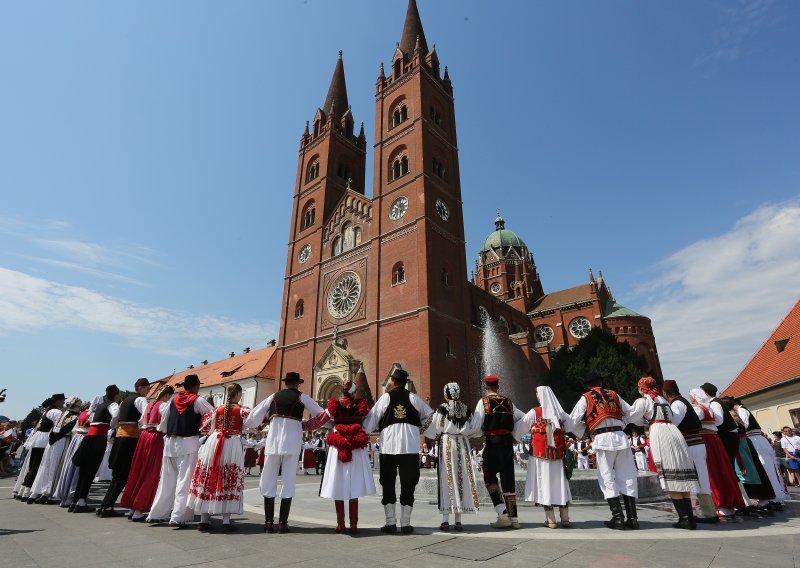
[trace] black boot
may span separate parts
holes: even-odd
[[[264,529],[264,533],[275,533],[274,524],[274,511],[275,497],[264,497],[265,522]]]
[[[624,517],[620,501],[618,497],[606,499],[612,514],[612,520],[604,522],[605,526],[611,529],[618,530],[625,530],[629,527],[625,526]]]
[[[672,524],[673,528],[682,529],[690,529],[689,518],[686,509],[685,499],[674,499],[672,500],[675,511],[678,515],[678,521]]]
[[[289,532],[288,523],[288,519],[289,513],[291,506],[292,498],[281,498],[278,528],[278,533],[285,533]]]
[[[624,502],[627,519],[624,524],[628,527],[635,530],[639,529],[639,525],[636,508],[636,500],[634,497],[623,495],[622,497]]]
[[[689,523],[689,530],[696,530],[697,524],[694,514],[692,506],[691,498],[684,498],[683,500]]]

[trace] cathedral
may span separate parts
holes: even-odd
[[[306,379],[305,389],[318,401],[337,395],[345,377],[354,378],[365,397],[376,398],[383,393],[392,370],[399,367],[410,373],[409,387],[433,404],[441,402],[443,385],[456,380],[472,401],[478,396],[484,365],[484,335],[489,327],[501,336],[504,380],[525,387],[544,376],[559,348],[573,345],[596,326],[631,344],[647,360],[651,373],[661,373],[650,319],[618,304],[600,273],[574,288],[546,293],[532,255],[523,239],[507,226],[499,213],[472,266],[467,264],[453,88],[447,66],[442,67],[435,48],[429,48],[415,0],[410,0],[401,36],[388,67],[381,66],[375,87],[376,115],[373,148],[374,176],[371,198],[366,193],[367,139],[362,122],[359,131],[348,100],[342,52],[337,61],[327,95],[301,136],[293,202],[279,338],[275,356],[277,377],[298,370]]]

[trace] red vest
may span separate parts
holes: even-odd
[[[598,424],[607,419],[614,419],[622,421],[623,417],[619,402],[619,396],[615,391],[598,387],[594,387],[582,396],[587,402],[587,407],[585,415],[585,422],[590,432],[595,430]]]
[[[234,435],[240,435],[243,428],[243,419],[241,413],[241,407],[237,404],[231,404],[230,408],[228,412],[227,420],[225,420],[225,413],[226,405],[219,406],[214,410],[215,416],[215,430],[222,433],[227,436]]]
[[[535,457],[548,460],[559,460],[563,459],[565,455],[566,443],[564,434],[561,428],[558,428],[553,431],[553,436],[554,446],[549,446],[547,438],[547,429],[548,421],[541,418],[542,412],[542,407],[535,408],[536,419],[533,423],[531,429],[531,441],[529,453]]]

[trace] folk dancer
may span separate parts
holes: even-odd
[[[578,469],[589,469],[589,454],[591,450],[591,443],[588,437],[583,437],[576,443],[577,459],[577,465]]]
[[[380,430],[379,441],[381,453],[379,463],[379,478],[382,489],[382,503],[385,515],[385,524],[380,530],[385,533],[397,533],[395,483],[399,472],[401,492],[400,497],[401,512],[400,521],[400,531],[404,534],[412,533],[411,517],[414,503],[414,492],[420,476],[419,458],[421,425],[434,411],[417,395],[407,390],[408,374],[405,370],[397,368],[390,374],[390,390],[380,397],[363,422],[364,431],[371,434],[376,428]]]
[[[64,394],[56,394],[42,402],[43,411],[34,431],[24,445],[29,449],[26,463],[21,471],[14,491],[17,498],[22,501],[28,501],[32,493],[32,487],[37,475],[49,442],[49,434],[55,423],[61,415],[63,406],[66,398]],[[31,504],[35,500],[30,500]]]
[[[194,510],[187,505],[190,487],[200,446],[200,426],[203,415],[213,410],[213,406],[206,400],[198,395],[201,383],[197,374],[188,374],[182,383],[175,386],[182,386],[184,390],[175,395],[162,411],[159,425],[157,429],[165,434],[162,462],[159,484],[147,519],[148,523],[160,524],[169,517],[169,525],[175,529],[186,528],[186,523],[194,519]]]
[[[118,415],[111,426],[117,428],[109,458],[109,467],[112,471],[112,478],[103,500],[96,514],[102,518],[117,516],[114,507],[128,480],[133,459],[140,436],[140,421],[147,405],[147,396],[150,386],[149,380],[145,378],[140,378],[135,383],[134,387],[135,393],[128,396],[121,403]]]
[[[142,430],[133,457],[129,476],[120,500],[120,506],[130,510],[129,520],[135,522],[144,522],[154,500],[159,482],[163,457],[164,443],[164,433],[157,430],[161,420],[161,411],[165,409],[175,391],[172,386],[167,385],[161,388],[156,394],[156,398],[146,405],[142,418]]]
[[[735,514],[735,509],[744,509],[745,505],[739,484],[724,445],[718,434],[717,427],[723,423],[723,417],[715,414],[710,407],[712,399],[702,388],[697,388],[690,391],[690,399],[693,409],[700,420],[702,426],[701,435],[705,444],[707,465],[713,501],[717,510],[717,516],[722,519],[732,518]]]
[[[637,472],[632,453],[623,429],[626,421],[630,415],[630,406],[613,390],[603,388],[603,378],[591,372],[584,381],[589,390],[583,394],[570,414],[572,430],[578,436],[583,435],[584,428],[589,430],[596,458],[599,485],[606,499],[612,514],[612,520],[603,522],[607,527],[616,530],[639,529],[636,507],[636,499],[638,495]],[[620,495],[624,503],[627,520],[625,519],[620,502]]]
[[[644,377],[637,383],[637,388],[642,397],[636,400],[633,405],[630,421],[641,425],[645,423],[649,424],[649,443],[653,459],[662,489],[670,494],[675,510],[679,516],[678,522],[673,524],[674,528],[695,530],[696,526],[691,503],[691,493],[699,490],[698,476],[687,444],[679,429],[673,423],[673,417],[669,402],[662,395],[654,378]]]
[[[80,411],[80,402],[77,396],[72,395],[66,402],[63,410],[49,433],[48,444],[44,452],[39,469],[31,489],[31,494],[28,499],[28,503],[49,504],[58,479],[58,475],[62,467],[64,455],[66,449],[68,436],[75,425]]]
[[[699,387],[705,393],[709,399],[708,408],[714,417],[718,435],[724,447],[729,459],[732,468],[735,468],[735,464],[739,449],[739,435],[738,428],[732,416],[723,408],[721,399],[717,398],[717,387],[709,383],[705,383]]]
[[[700,516],[695,518],[696,523],[719,523],[712,495],[711,485],[707,463],[707,452],[704,437],[701,432],[703,427],[700,419],[694,410],[690,402],[681,395],[677,383],[673,380],[665,380],[662,388],[664,396],[670,403],[670,410],[672,414],[672,421],[684,437],[697,474],[699,487],[696,491]]]
[[[323,473],[327,462],[327,449],[328,445],[325,437],[323,433],[318,432],[314,434],[311,442],[313,446],[314,457],[316,461],[314,468],[317,475]]]
[[[519,438],[526,434],[531,434],[524,500],[543,506],[545,513],[545,527],[552,529],[558,528],[553,507],[558,507],[562,528],[570,528],[569,509],[571,494],[565,463],[567,448],[564,431],[570,420],[569,415],[565,413],[550,387],[540,386],[535,389],[539,406],[531,409],[516,425],[514,435]]]
[[[648,471],[647,445],[648,445],[647,437],[634,428],[631,433],[630,441],[630,445],[633,452],[636,466],[638,471]]]
[[[438,456],[437,470],[438,482],[438,507],[442,517],[440,531],[450,531],[449,516],[454,515],[454,531],[463,531],[462,514],[475,514],[479,509],[479,501],[475,482],[471,448],[469,438],[475,431],[471,425],[472,410],[460,400],[460,386],[453,381],[444,386],[444,401],[428,419],[429,424],[424,430],[425,437],[435,439],[436,443],[433,448]]]
[[[328,453],[320,489],[320,497],[334,500],[337,522],[335,532],[341,534],[345,532],[345,519],[344,502],[347,501],[350,525],[350,534],[357,534],[358,516],[358,498],[375,494],[376,490],[370,464],[368,449],[369,439],[361,424],[369,412],[367,401],[355,395],[357,386],[351,379],[347,378],[342,385],[342,398],[330,398],[327,405],[327,413],[332,421],[332,430],[327,437]]]
[[[67,436],[68,440],[62,461],[62,465],[58,474],[52,497],[62,508],[68,508],[73,499],[79,475],[79,468],[73,463],[73,459],[81,445],[83,439],[89,428],[89,403],[82,405],[74,427]]]
[[[499,377],[495,375],[487,375],[484,380],[487,395],[478,401],[472,419],[471,427],[475,430],[481,429],[486,439],[483,455],[483,471],[484,483],[497,513],[497,520],[489,524],[494,528],[520,528],[517,513],[516,491],[514,469],[515,464],[513,431],[516,423],[523,417],[523,413],[515,407],[511,399],[499,394]]]
[[[287,372],[284,380],[285,388],[270,396],[256,406],[244,422],[245,429],[258,428],[268,423],[269,429],[264,450],[264,465],[260,479],[260,490],[264,498],[265,520],[264,533],[274,533],[274,507],[277,494],[277,483],[279,474],[282,480],[281,499],[277,532],[282,533],[289,532],[288,520],[292,499],[295,494],[297,467],[303,442],[303,413],[308,410],[313,420],[328,417],[319,405],[306,394],[299,391],[299,385],[304,382],[297,372]]]
[[[316,459],[315,455],[313,441],[310,434],[306,434],[306,439],[303,444],[302,463],[302,467],[304,475],[316,474],[318,470],[319,464]]]
[[[242,395],[242,388],[237,382],[226,386],[226,402],[204,416],[200,431],[209,437],[199,450],[197,463],[192,479],[187,506],[202,517],[197,529],[202,532],[209,532],[213,529],[209,519],[211,515],[222,515],[222,532],[231,532],[237,529],[231,522],[231,514],[241,515],[243,511],[244,469],[244,452],[240,437],[243,429],[243,422],[249,414],[250,409],[239,405]]]
[[[245,475],[249,476],[252,475],[252,468],[256,466],[256,462],[258,455],[256,447],[256,441],[253,434],[251,433],[241,440],[245,449],[244,459]]]

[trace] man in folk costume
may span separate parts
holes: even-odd
[[[278,527],[279,534],[289,532],[288,520],[292,499],[295,493],[297,466],[303,445],[303,415],[307,409],[314,419],[324,421],[327,417],[322,408],[306,394],[299,391],[299,385],[304,382],[297,372],[287,372],[283,382],[287,387],[270,396],[256,406],[244,422],[244,428],[259,428],[263,425],[269,423],[269,430],[264,451],[264,465],[260,480],[260,489],[264,498],[265,518],[264,532],[274,533],[274,507],[277,494],[277,483],[279,474],[282,480],[281,498]]]
[[[390,390],[380,397],[364,421],[362,426],[366,432],[373,432],[376,428],[380,430],[379,442],[381,451],[379,469],[379,477],[383,492],[382,501],[386,521],[381,530],[385,533],[393,533],[397,532],[396,519],[396,506],[397,498],[395,488],[396,479],[399,473],[401,491],[400,498],[401,509],[400,526],[401,533],[406,534],[412,533],[414,529],[410,522],[414,503],[414,492],[420,476],[419,452],[420,448],[420,429],[423,420],[427,419],[434,411],[417,395],[407,390],[408,374],[405,370],[397,368],[390,375]]]
[[[520,528],[517,513],[516,488],[514,470],[515,461],[513,432],[516,423],[523,417],[523,413],[515,407],[511,399],[499,394],[499,376],[489,375],[484,378],[487,395],[477,402],[471,425],[476,430],[481,428],[486,439],[483,455],[483,467],[484,483],[498,515],[497,520],[489,524],[494,528]]]
[[[545,527],[552,529],[557,528],[554,507],[559,507],[562,528],[571,528],[568,508],[571,501],[571,492],[564,462],[566,452],[565,425],[569,424],[571,418],[565,413],[550,387],[540,386],[535,389],[539,405],[528,412],[515,426],[515,436],[519,438],[526,434],[531,435],[524,500],[543,506],[545,511]]]
[[[702,423],[701,435],[705,444],[707,467],[713,501],[717,510],[717,516],[723,519],[735,517],[735,509],[744,509],[743,488],[741,488],[723,443],[718,433],[718,426],[724,422],[722,416],[717,416],[711,409],[712,399],[702,387],[690,390],[690,398],[694,411]]]
[[[80,402],[77,396],[71,396],[65,403],[64,407],[49,433],[48,444],[44,452],[39,469],[31,489],[31,493],[28,499],[28,503],[48,504],[58,481],[57,477],[62,465],[67,442],[67,437],[76,423],[79,414]]]
[[[147,396],[150,386],[149,380],[145,378],[140,378],[134,384],[135,393],[128,396],[121,402],[119,412],[111,427],[116,427],[116,433],[109,458],[109,466],[112,471],[112,479],[97,513],[101,517],[112,517],[116,514],[114,508],[117,499],[122,492],[128,480],[132,462],[140,434],[140,421],[147,405]]]
[[[608,527],[615,530],[638,529],[639,525],[636,507],[636,499],[638,495],[637,470],[627,437],[623,430],[626,421],[630,415],[630,407],[614,390],[602,388],[603,378],[591,372],[584,381],[589,390],[580,398],[570,415],[573,431],[577,435],[583,435],[584,428],[589,431],[597,460],[598,480],[601,489],[612,513],[612,519],[603,523]],[[619,497],[622,496],[627,516],[625,520]]]
[[[439,459],[437,464],[438,486],[438,505],[442,518],[439,530],[450,531],[449,519],[450,514],[454,514],[454,531],[463,531],[461,519],[463,513],[473,514],[478,511],[479,503],[475,481],[471,449],[468,437],[475,432],[471,424],[472,410],[464,403],[460,401],[460,386],[455,382],[444,385],[444,401],[428,419],[429,425],[424,429],[426,438],[436,439],[434,448]]]
[[[196,466],[200,442],[200,426],[203,415],[213,410],[213,406],[198,394],[201,383],[196,373],[185,376],[182,386],[184,390],[173,397],[161,414],[161,419],[157,429],[165,434],[160,480],[156,494],[146,521],[156,524],[163,522],[169,515],[169,525],[176,529],[185,528],[186,523],[194,519],[194,512],[187,504],[192,477]]]
[[[719,523],[711,493],[711,486],[707,461],[707,455],[704,437],[701,432],[703,427],[700,419],[695,412],[690,402],[681,395],[677,383],[673,380],[665,380],[662,387],[663,394],[669,402],[672,415],[672,420],[685,439],[698,476],[699,489],[697,491],[697,498],[700,515],[694,519],[699,523]]]
[[[337,520],[336,533],[345,533],[345,519],[344,502],[348,500],[348,508],[350,524],[350,534],[356,534],[358,521],[358,498],[375,494],[376,490],[372,474],[368,451],[369,440],[361,424],[369,412],[367,401],[355,396],[357,385],[348,377],[342,384],[343,395],[340,399],[332,398],[328,401],[327,413],[333,422],[333,429],[327,438],[328,450],[320,491],[320,497],[334,499]]]
[[[17,492],[17,498],[24,501],[28,500],[33,503],[33,499],[29,499],[32,493],[32,487],[39,471],[45,452],[49,444],[49,435],[55,423],[61,415],[65,399],[65,394],[55,394],[42,403],[43,412],[37,424],[35,431],[30,437],[30,441],[26,441],[26,445],[29,449],[29,455],[26,459],[27,463],[27,469],[23,468],[20,473],[21,483],[21,488],[14,488]]]
[[[780,508],[788,497],[783,478],[776,463],[774,450],[770,443],[764,436],[760,425],[753,414],[745,407],[739,399],[733,399],[733,409],[738,415],[744,425],[745,434],[752,444],[775,494],[774,503]]]
[[[136,522],[143,522],[153,503],[159,483],[163,454],[165,434],[157,430],[160,423],[162,410],[166,409],[175,388],[168,385],[163,387],[157,392],[155,400],[148,403],[143,413],[142,420],[142,429],[132,461],[130,473],[120,501],[121,506],[130,510],[129,520]]]

